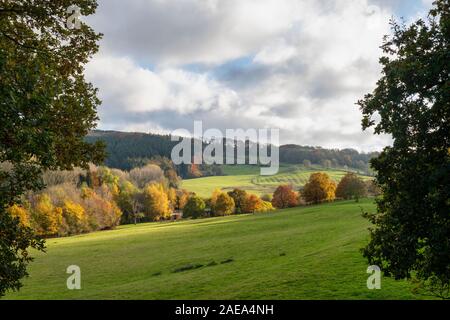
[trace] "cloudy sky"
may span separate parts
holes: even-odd
[[[88,65],[86,71],[87,79],[100,89],[99,95],[103,102],[99,110],[100,120],[98,129],[166,133],[178,128],[193,130],[193,120],[202,120],[204,128],[280,128],[281,143],[290,143],[337,148],[352,147],[362,151],[378,150],[391,142],[388,136],[375,136],[368,132],[362,133],[360,123],[361,115],[355,102],[365,94],[372,91],[380,73],[378,62],[382,37],[389,32],[389,19],[394,16],[410,21],[426,14],[431,5],[431,0],[127,0],[100,0],[96,16],[86,17],[82,20],[104,35],[100,51]]]

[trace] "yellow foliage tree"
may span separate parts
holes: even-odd
[[[212,209],[215,215],[223,216],[225,215],[229,215],[233,214],[235,208],[235,204],[233,198],[228,195],[227,193],[221,192],[217,197],[215,202],[213,206],[212,204]]]
[[[178,192],[177,197],[177,202],[176,209],[183,210],[189,200],[190,196],[190,194],[189,192],[185,190],[182,190]]]
[[[216,204],[217,200],[219,196],[220,195],[224,193],[219,189],[218,188],[214,190],[212,194],[210,202],[211,208],[215,208],[214,207]]]
[[[327,174],[322,172],[321,172],[311,174],[308,183],[304,187],[302,195],[306,202],[315,203],[319,203],[323,201],[331,201],[335,199],[336,184]]]
[[[62,224],[62,211],[54,207],[49,196],[50,195],[44,194],[39,195],[32,211],[32,216],[34,228],[38,235],[47,236],[51,236],[59,234],[59,229]]]
[[[275,210],[275,209],[270,201],[260,201],[262,202],[258,203],[257,207],[255,208],[255,212],[266,212]]]
[[[24,207],[14,204],[14,205],[8,208],[7,211],[10,215],[16,218],[19,218],[21,224],[26,227],[30,227],[30,224],[28,212]]]
[[[177,204],[177,197],[176,190],[174,188],[170,188],[170,186],[167,192],[168,199],[169,201],[169,205],[172,211],[176,208]]]
[[[164,186],[160,184],[149,184],[144,190],[144,212],[146,216],[154,220],[169,218],[171,213],[168,196],[164,189]]]
[[[76,234],[85,232],[90,231],[89,228],[88,219],[84,209],[81,205],[74,202],[70,200],[65,200],[63,206],[62,211],[64,219],[68,228],[68,234]]]

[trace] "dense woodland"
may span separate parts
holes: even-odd
[[[152,134],[94,130],[86,138],[88,142],[103,141],[106,145],[107,157],[105,161],[106,166],[123,170],[129,170],[146,164],[148,160],[156,156],[170,158],[172,148],[179,142],[172,142],[170,135],[162,135]],[[295,145],[290,144],[280,146],[280,162],[292,164],[317,164],[327,168],[353,168],[370,174],[369,163],[370,160],[378,155],[378,152],[366,153],[360,153],[353,149],[327,149],[319,147],[315,147]],[[223,174],[220,166],[202,165],[193,170],[188,166],[181,165],[176,168],[179,175],[183,178],[191,178],[200,176],[219,175]],[[197,170],[198,169],[197,173],[191,174]]]

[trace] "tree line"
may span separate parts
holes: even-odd
[[[26,193],[19,202],[8,207],[7,212],[12,216],[18,218],[23,226],[32,228],[40,237],[58,237],[114,228],[120,224],[167,220],[180,217],[191,218],[261,212],[332,200],[336,198],[351,199],[358,199],[367,195],[369,190],[374,194],[374,187],[372,181],[364,182],[355,174],[349,172],[337,185],[326,173],[318,172],[311,175],[308,183],[301,190],[295,191],[291,185],[280,185],[273,194],[267,194],[260,197],[237,188],[227,192],[216,189],[209,198],[203,199],[189,191],[179,188],[180,177],[173,175],[173,166],[163,158],[157,158],[145,166],[127,171],[92,165],[86,170],[78,168],[71,171],[46,171],[43,175],[43,181],[47,186],[44,190]],[[7,171],[8,164],[2,163],[3,170]]]
[[[155,157],[170,158],[172,149],[179,142],[172,142],[170,135],[162,135],[146,133],[134,133],[111,131],[106,131],[94,130],[86,137],[86,141],[91,142],[103,142],[106,146],[107,156],[105,160],[105,165],[112,168],[127,170],[144,165],[151,159]],[[379,152],[361,153],[353,149],[329,149],[318,147],[302,146],[289,144],[280,146],[279,153],[281,163],[296,164],[304,164],[306,163],[320,165],[326,168],[353,168],[366,173],[371,173],[369,161],[378,155]],[[195,178],[200,176],[223,175],[222,169],[220,165],[210,165],[202,164],[194,167],[188,164],[176,166],[177,173],[183,178]],[[244,145],[247,151],[251,143],[247,140]],[[206,140],[203,144],[204,148],[209,144]]]

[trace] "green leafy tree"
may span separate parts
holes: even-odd
[[[84,141],[84,137],[95,125],[97,118],[96,108],[100,102],[96,96],[97,90],[84,79],[83,71],[84,65],[98,49],[97,42],[101,36],[83,23],[80,29],[68,29],[66,25],[68,6],[77,5],[83,15],[93,14],[97,6],[96,0],[23,1],[19,0],[0,0],[0,163],[6,162],[11,165],[11,170],[0,170],[0,297],[9,289],[20,289],[20,279],[26,275],[26,266],[31,259],[27,248],[43,249],[44,245],[32,232],[6,213],[6,208],[20,201],[21,195],[28,190],[36,190],[43,187],[41,176],[43,170],[71,169],[75,166],[86,167],[89,162],[97,163],[104,158],[103,146],[99,143],[89,144]]]
[[[367,193],[367,187],[363,180],[354,173],[348,172],[340,181],[336,189],[336,197],[346,199],[355,199],[357,203],[360,198],[365,196]]]
[[[382,75],[375,90],[358,103],[363,113],[362,125],[364,129],[373,127],[376,134],[384,133],[393,136],[393,146],[385,148],[378,158],[372,160],[371,164],[376,171],[376,181],[382,192],[382,197],[377,201],[378,207],[376,214],[366,214],[375,225],[371,232],[371,240],[362,252],[370,263],[379,265],[386,275],[399,279],[412,278],[419,284],[419,290],[423,293],[449,299],[450,269],[450,104],[450,5],[448,0],[435,1],[427,21],[419,20],[409,26],[401,25],[392,21],[393,35],[386,37],[382,48],[385,54],[379,59],[382,66]],[[380,120],[376,121],[375,114]]]
[[[199,197],[195,195],[194,195],[189,198],[189,199],[183,209],[183,217],[189,218],[187,217],[197,218],[204,214],[205,208],[205,202]]]

